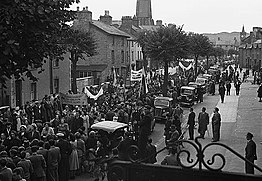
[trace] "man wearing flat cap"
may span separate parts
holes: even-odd
[[[256,143],[252,140],[253,136],[253,134],[249,132],[246,134],[247,144],[245,150],[245,158],[254,164],[254,160],[257,160],[256,147]],[[247,174],[254,174],[254,166],[247,162],[245,162],[245,170]]]

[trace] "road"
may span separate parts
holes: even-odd
[[[244,151],[246,144],[246,140],[245,136],[248,131],[254,134],[254,138],[253,138],[257,145],[257,152],[258,160],[255,161],[255,164],[262,168],[262,144],[259,143],[262,141],[262,103],[258,101],[256,91],[259,85],[251,85],[251,77],[250,80],[242,84],[241,87],[240,96],[235,96],[235,89],[232,84],[231,95],[225,97],[225,101],[222,105],[217,91],[215,96],[205,95],[203,103],[199,103],[193,106],[194,110],[197,115],[201,110],[203,106],[207,108],[206,112],[212,117],[212,114],[214,107],[218,107],[222,118],[221,133],[221,140],[218,142],[229,146],[240,154],[244,156]],[[244,173],[244,161],[239,158],[223,147],[217,146],[212,146],[204,152],[206,160],[211,158],[216,153],[220,153],[226,157],[226,164],[222,171],[224,171]],[[163,136],[164,130],[164,124],[157,123],[154,131],[151,136],[155,145],[157,145],[157,150],[163,149],[165,145]],[[201,139],[200,143],[204,146],[211,142],[212,136],[211,124],[210,123],[208,134],[206,134],[206,139]],[[186,150],[189,150],[194,160],[196,152],[191,145],[184,144]],[[157,165],[163,160],[164,156],[168,154],[166,150],[157,155]],[[76,178],[76,181],[92,180],[89,175],[83,175]],[[184,124],[187,120],[187,117],[189,112],[189,108],[184,108]],[[218,168],[221,164],[221,160],[219,159],[215,159],[215,164],[211,167]],[[259,171],[255,170],[255,174],[262,174]],[[182,161],[185,162],[185,156],[182,155]],[[195,130],[195,136],[198,136],[197,130]],[[186,133],[184,138],[188,138],[188,133]]]

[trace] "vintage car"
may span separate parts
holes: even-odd
[[[195,87],[187,86],[182,86],[180,89],[180,96],[178,98],[178,102],[179,102],[181,106],[193,106],[195,101],[197,100],[197,89]]]
[[[201,83],[195,82],[190,82],[188,85],[188,86],[193,87],[195,87],[197,89],[202,89],[200,90],[204,93],[202,94],[205,94],[207,90],[205,86],[204,87]]]
[[[164,121],[166,120],[164,114],[165,113],[169,112],[170,114],[172,111],[172,104],[173,98],[167,97],[156,97],[154,101],[154,117],[155,121]]]

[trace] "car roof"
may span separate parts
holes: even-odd
[[[186,89],[195,90],[195,87],[187,86],[182,86],[181,89]]]
[[[109,133],[112,133],[118,129],[127,127],[128,126],[127,124],[113,121],[104,121],[96,123],[91,126],[92,129],[101,130],[103,130]]]
[[[0,106],[0,110],[9,108],[11,106],[2,106],[1,108]]]
[[[189,85],[201,85],[201,83],[195,82],[189,82]]]
[[[173,100],[173,98],[167,97],[156,97],[155,100],[159,99],[171,101]]]

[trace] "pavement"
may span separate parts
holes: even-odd
[[[202,107],[206,107],[211,119],[214,107],[218,107],[222,118],[221,131],[221,138],[219,142],[228,146],[243,156],[245,153],[245,147],[247,142],[245,136],[247,132],[251,132],[254,136],[253,140],[254,140],[257,146],[257,154],[258,160],[254,161],[256,165],[262,168],[262,144],[259,142],[262,142],[262,103],[258,102],[257,93],[258,85],[251,84],[253,77],[249,76],[246,82],[242,83],[239,96],[236,96],[234,86],[232,85],[230,96],[225,96],[225,100],[222,104],[217,91],[215,96],[205,95],[204,102],[194,105],[193,108],[197,115],[201,110]],[[235,172],[240,173],[244,173],[245,167],[245,162],[225,148],[220,146],[211,146],[204,152],[205,160],[211,159],[215,153],[220,153],[225,157],[226,161],[223,171]],[[165,146],[163,135],[163,124],[157,124],[152,136],[154,138],[153,143],[157,145],[157,150],[159,150]],[[208,131],[205,139],[201,139],[200,142],[203,147],[211,142],[212,136],[211,122],[208,127]],[[93,181],[89,174],[85,174],[74,179],[77,181]],[[190,151],[192,159],[196,158],[196,151],[188,144],[184,144],[186,150]],[[157,155],[157,164],[159,164],[168,153],[166,150]],[[215,161],[211,168],[216,168],[220,167],[222,163],[220,158],[216,156]],[[184,109],[185,114],[183,124],[186,123],[188,115],[188,109]],[[181,154],[183,163],[186,162],[186,155]],[[255,169],[255,174],[262,175],[262,173]],[[186,133],[184,138],[188,139],[188,133]],[[195,136],[198,136],[197,130],[195,130]]]

